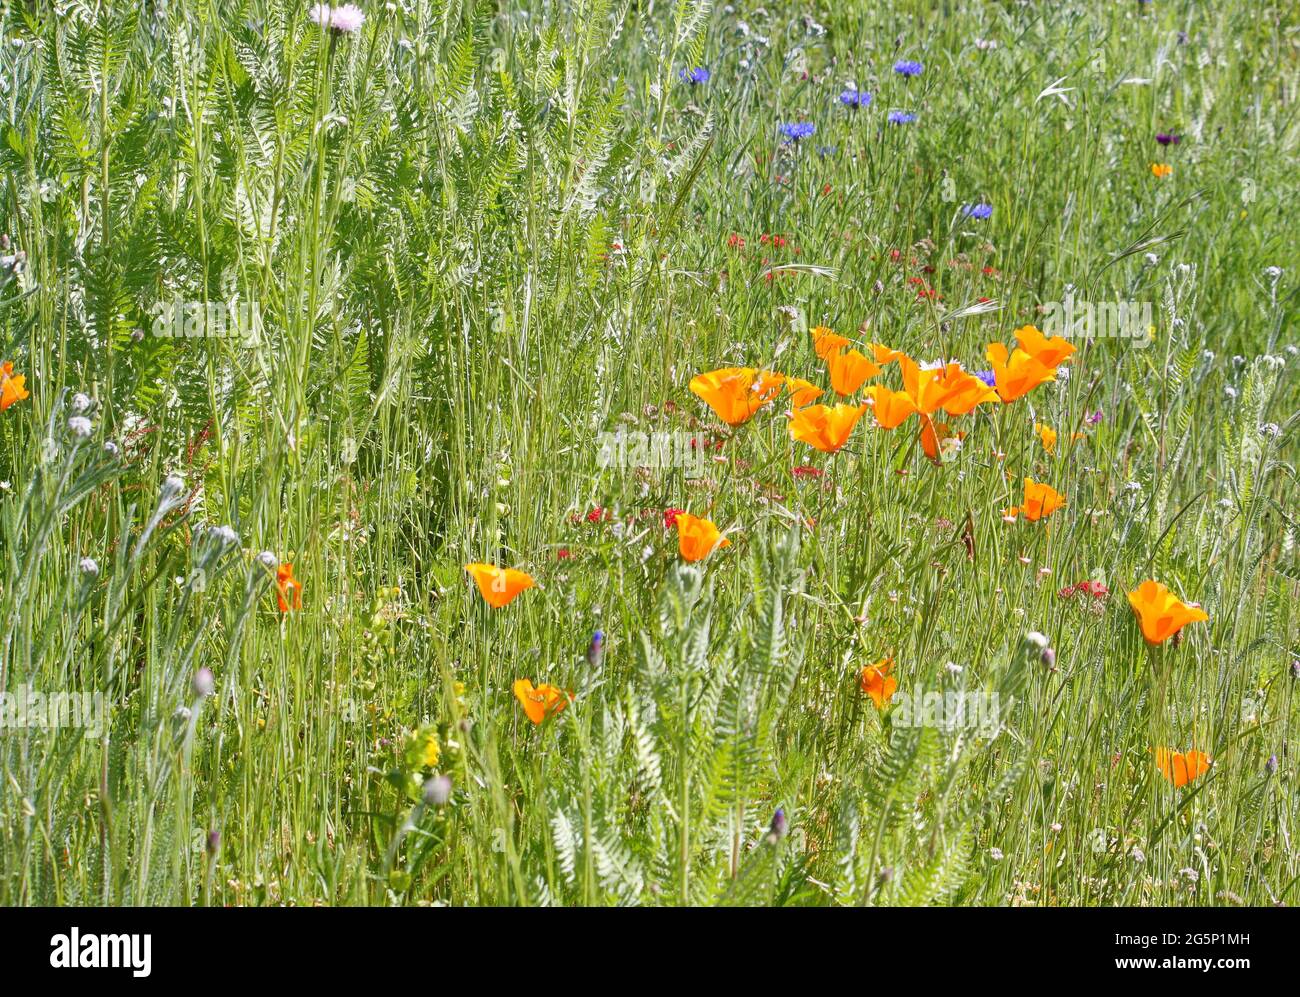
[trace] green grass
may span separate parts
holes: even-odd
[[[331,36],[294,0],[7,6],[0,22],[0,228],[26,260],[0,274],[0,357],[25,376],[30,397],[0,413],[0,688],[104,694],[106,730],[6,726],[0,736],[0,904],[803,904],[1266,905],[1297,901],[1297,665],[1300,656],[1296,310],[1297,10],[1287,3],[930,4],[699,4],[367,2],[361,32]],[[973,368],[1071,288],[1077,300],[1149,302],[1155,340],[1082,342],[1066,379],[957,421],[967,435],[953,459],[933,466],[914,444],[916,421],[890,433],[863,422],[833,457],[790,440],[781,402],[730,431],[686,388],[691,376],[726,365],[765,367],[828,384],[807,332],[812,325]],[[908,727],[860,693],[857,672],[892,654],[901,692],[997,692],[999,733]],[[600,466],[600,435],[622,429],[726,441],[693,469]],[[260,337],[155,336],[159,302],[253,302]],[[1124,592],[1154,577],[1210,614],[1158,649],[1144,644]],[[731,546],[687,567],[663,509],[683,508],[728,527]],[[504,609],[489,609],[461,569],[473,560],[521,567],[538,582]],[[510,691],[521,676],[574,691],[571,706],[534,727]],[[1180,790],[1159,777],[1153,747],[1207,750],[1211,772]],[[1027,475],[1069,499],[1047,522],[1005,524]],[[264,550],[304,582],[302,610],[281,614]],[[78,391],[91,398],[89,440],[68,429]],[[1109,587],[1104,603],[1057,591],[1087,578]],[[837,99],[851,81],[875,97],[855,114]],[[778,125],[814,121],[813,137],[785,145]],[[601,668],[583,657],[595,629],[607,634]],[[449,801],[425,800],[434,774],[451,777]],[[912,81],[890,71],[899,57],[926,63]],[[1029,633],[1046,634],[1057,657],[1049,670]],[[677,70],[700,65],[712,79],[690,88]],[[960,215],[974,201],[993,206],[986,222]],[[216,682],[206,699],[192,685],[205,666]],[[1060,432],[1046,454],[1035,421]],[[159,504],[168,473],[184,488]],[[778,807],[789,833],[767,834]]]

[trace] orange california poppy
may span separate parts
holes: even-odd
[[[1169,164],[1152,163],[1150,167],[1152,175],[1158,178],[1164,178],[1172,174],[1173,170]]]
[[[293,567],[291,563],[281,563],[278,568],[276,577],[277,599],[280,612],[284,613],[293,610],[302,610],[302,599],[301,595],[302,585],[293,575]]]
[[[952,439],[959,441],[965,437],[965,432],[954,432],[947,423],[935,423],[929,415],[921,415],[922,426],[920,440],[922,448],[928,458],[937,465],[941,463],[940,453],[944,448],[945,442]]]
[[[935,367],[923,368],[908,356],[900,356],[897,361],[902,374],[903,390],[910,397],[918,412],[925,414],[932,413],[940,407],[940,395],[939,380],[943,373],[942,369]]]
[[[959,364],[951,363],[944,370],[935,390],[939,407],[952,416],[968,415],[980,404],[997,401],[999,397],[996,391],[977,376],[963,369]]]
[[[25,390],[25,375],[14,375],[13,366],[11,362],[4,362],[0,367],[0,412],[17,402],[28,398],[30,393]]]
[[[491,607],[498,608],[505,606],[525,590],[534,587],[534,579],[525,572],[511,568],[503,569],[493,565],[480,563],[472,563],[464,566],[464,570],[471,574],[483,598]]]
[[[1208,620],[1208,614],[1198,606],[1187,604],[1178,599],[1166,586],[1153,580],[1148,580],[1139,584],[1138,588],[1128,593],[1128,600],[1138,618],[1144,639],[1151,644],[1159,644],[1170,638],[1188,623]]]
[[[679,539],[679,551],[683,559],[689,562],[697,562],[708,556],[714,549],[729,546],[731,542],[722,536],[714,523],[707,519],[696,517],[686,512],[680,512],[675,516]]]
[[[875,363],[882,367],[901,358],[907,356],[904,352],[890,348],[881,344],[875,343],[870,344]]]
[[[1009,509],[1004,512],[1004,519],[1013,520],[1020,514],[1030,521],[1037,521],[1048,517],[1055,511],[1067,504],[1064,496],[1046,484],[1035,482],[1027,476],[1024,480],[1024,500],[1022,506]]]
[[[821,359],[826,360],[830,354],[851,344],[851,340],[837,334],[830,328],[823,326],[816,326],[811,331],[815,353]]]
[[[1027,325],[1015,330],[1014,334],[1021,349],[1044,366],[1055,368],[1068,359],[1077,351],[1076,347],[1061,336],[1047,337],[1033,325]]]
[[[891,657],[886,657],[875,663],[862,668],[859,678],[860,689],[872,700],[878,710],[883,710],[898,688],[898,680],[891,674],[895,664]]]
[[[1042,363],[1019,348],[1009,353],[1005,345],[1001,343],[992,343],[987,348],[986,357],[992,365],[997,393],[1004,403],[1015,401],[1043,383],[1055,380],[1056,374],[1055,369]]]
[[[1156,748],[1155,753],[1156,764],[1162,775],[1178,789],[1209,771],[1211,758],[1204,752],[1192,750],[1185,753],[1177,752],[1167,748]]]
[[[798,440],[825,452],[834,453],[845,445],[855,425],[867,408],[866,404],[856,405],[840,404],[833,407],[822,405],[809,406],[795,411],[789,423],[789,431],[792,439]]]
[[[772,401],[780,391],[783,381],[782,375],[758,371],[753,368],[723,368],[694,377],[689,384],[690,390],[705,401],[718,417],[731,426],[738,426],[749,420],[760,408]]]
[[[847,396],[856,392],[867,380],[881,373],[881,368],[859,351],[854,349],[846,352],[842,350],[835,350],[825,357],[832,387],[840,396]]]
[[[542,684],[534,687],[530,679],[520,678],[513,683],[513,691],[523,708],[528,719],[535,725],[539,725],[549,716],[563,710],[568,703],[570,695],[558,687],[548,684]]]
[[[786,386],[789,393],[792,408],[798,409],[810,404],[825,393],[823,389],[805,380],[787,376]]]
[[[873,406],[874,415],[878,424],[885,429],[893,429],[898,427],[917,411],[917,406],[907,391],[894,391],[881,385],[876,385],[868,389],[866,393]]]
[[[1044,451],[1049,454],[1053,453],[1059,436],[1055,430],[1045,424],[1036,423],[1034,427],[1035,432],[1039,435]]]

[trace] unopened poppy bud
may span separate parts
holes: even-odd
[[[206,851],[209,856],[214,856],[219,852],[221,836],[219,831],[215,830],[210,830],[207,836],[206,845]]]
[[[202,667],[195,674],[191,683],[194,694],[201,698],[205,698],[213,693],[215,686],[215,680],[212,671],[206,667]]]
[[[1042,650],[1041,658],[1042,663],[1050,670],[1054,670],[1056,661],[1056,652],[1050,646]]]
[[[174,473],[168,475],[164,480],[161,491],[161,497],[164,502],[174,499],[181,494],[185,486],[184,478]]]
[[[93,558],[85,557],[80,560],[79,567],[83,575],[93,578],[99,574],[99,567],[97,563]]]
[[[90,420],[83,416],[73,416],[68,421],[67,426],[70,433],[79,440],[88,439],[92,434],[93,430],[93,426]]]
[[[423,787],[423,796],[426,803],[433,806],[443,806],[449,801],[453,786],[451,778],[441,774],[427,779]]]

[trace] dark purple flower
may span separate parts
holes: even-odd
[[[1170,133],[1157,133],[1155,137],[1157,142],[1163,146],[1176,145],[1181,142],[1181,136]]]

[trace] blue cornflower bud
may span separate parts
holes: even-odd
[[[604,650],[604,637],[602,631],[598,630],[594,632],[586,653],[586,658],[588,663],[591,668],[596,669],[600,668],[603,662]]]
[[[769,830],[769,839],[774,842],[781,840],[786,834],[788,830],[788,820],[783,809],[779,808],[774,813]]]

